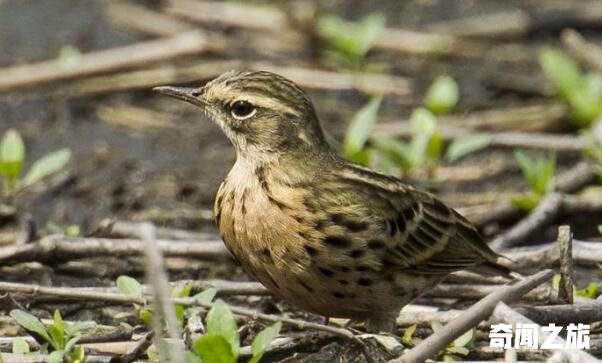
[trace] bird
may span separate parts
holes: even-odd
[[[217,190],[214,206],[215,223],[226,247],[245,270],[275,295],[301,309],[330,318],[345,318],[363,322],[368,332],[394,332],[396,319],[401,308],[431,289],[453,271],[482,267],[503,275],[509,270],[498,263],[500,256],[490,249],[477,229],[457,212],[429,193],[421,191],[397,178],[346,160],[329,146],[312,102],[307,93],[291,80],[268,71],[243,71],[233,70],[222,74],[201,87],[155,86],[154,91],[185,101],[195,106],[221,128],[236,150],[236,162]]]

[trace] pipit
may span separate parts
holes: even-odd
[[[277,296],[308,311],[325,316],[365,320],[367,331],[393,331],[400,309],[456,270],[488,266],[503,272],[508,271],[496,263],[498,256],[486,244],[475,227],[459,214],[428,193],[419,191],[397,179],[343,159],[327,143],[311,100],[306,93],[290,80],[272,73],[230,71],[199,88],[157,87],[156,91],[180,99],[197,106],[224,131],[236,150],[237,160],[217,192],[214,210],[216,223],[227,248],[244,269]]]

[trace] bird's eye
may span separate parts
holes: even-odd
[[[257,109],[250,103],[246,101],[236,101],[231,107],[230,111],[232,116],[237,119],[242,120],[251,117],[256,113]]]

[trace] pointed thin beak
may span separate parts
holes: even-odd
[[[207,102],[203,100],[201,96],[198,88],[181,87],[165,86],[158,87],[154,87],[153,91],[173,97],[177,98],[200,107],[204,108],[207,106]]]

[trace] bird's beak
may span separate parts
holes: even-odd
[[[153,91],[186,101],[187,102],[200,107],[205,108],[208,106],[207,102],[200,96],[198,88],[181,87],[165,86],[161,86],[159,87],[154,87]]]

